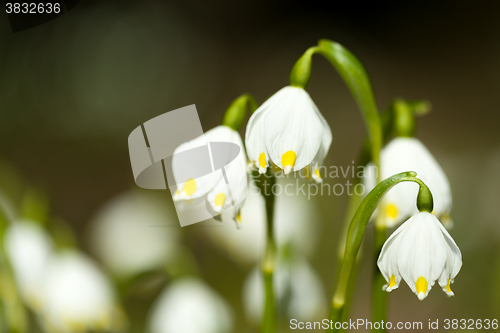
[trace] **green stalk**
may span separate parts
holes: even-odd
[[[247,93],[239,96],[234,100],[227,109],[222,120],[222,124],[231,128],[238,131],[239,129],[246,119],[247,109],[247,105],[250,109],[251,114],[257,109],[258,105],[255,99],[252,95]]]
[[[365,198],[361,203],[351,221],[347,237],[345,252],[339,279],[336,285],[332,303],[332,310],[330,314],[330,327],[329,332],[337,332],[340,330],[335,328],[335,323],[341,320],[343,312],[347,303],[348,288],[356,261],[356,257],[360,248],[366,226],[369,222],[370,218],[383,196],[393,187],[399,183],[407,181],[412,181],[416,183],[420,186],[417,198],[417,207],[427,207],[432,206],[432,195],[427,187],[420,179],[416,178],[416,172],[404,172],[388,178],[379,183]]]
[[[273,229],[274,227],[274,205],[275,197],[272,191],[275,180],[274,176],[268,176],[270,183],[269,192],[265,188],[262,192],[266,202],[267,224],[267,241],[264,259],[261,267],[264,278],[265,290],[265,297],[264,312],[261,330],[262,333],[277,333],[277,314],[276,303],[274,294],[273,277],[276,266],[276,248]]]
[[[368,134],[370,142],[371,154],[372,161],[378,169],[380,165],[380,160],[379,156],[382,143],[382,133],[380,121],[370,80],[365,68],[359,60],[348,50],[341,45],[335,42],[327,40],[320,40],[318,44],[318,53],[325,57],[337,71],[341,76],[351,92],[362,114]]]

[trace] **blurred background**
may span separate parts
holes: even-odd
[[[151,309],[183,273],[197,278],[185,283],[195,283],[223,303],[220,314],[227,323],[218,331],[255,332],[255,312],[245,299],[259,292],[250,280],[258,260],[241,258],[228,242],[210,234],[215,228],[186,227],[180,230],[170,196],[165,192],[141,191],[134,186],[127,146],[127,136],[138,125],[162,113],[195,103],[205,131],[220,124],[225,109],[239,94],[250,92],[260,103],[288,83],[289,70],[305,50],[322,38],[333,39],[348,48],[364,63],[370,73],[380,111],[396,97],[430,100],[433,107],[432,113],[418,119],[417,137],[426,145],[444,169],[452,185],[454,228],[450,231],[463,253],[463,267],[453,286],[456,297],[449,299],[435,287],[427,299],[421,303],[405,284],[390,295],[390,321],[426,321],[430,319],[500,319],[500,224],[497,206],[500,199],[500,137],[499,133],[500,77],[500,3],[495,1],[343,2],[256,1],[246,2],[188,0],[184,1],[87,1],[81,2],[67,14],[47,23],[13,35],[6,15],[0,15],[0,146],[2,195],[14,218],[30,198],[26,191],[34,190],[48,208],[46,225],[61,224],[66,232],[51,232],[75,248],[112,284],[114,302],[120,304],[116,321],[123,322],[129,332],[141,332],[156,319]],[[319,287],[314,291],[302,291],[295,294],[318,294],[318,313],[328,308],[336,267],[336,254],[348,197],[318,196],[283,208],[283,216],[294,208],[307,213],[298,227],[314,246],[297,247],[305,273]],[[365,134],[362,118],[349,92],[329,63],[318,55],[314,60],[309,93],[332,128],[333,140],[325,165],[349,166],[357,155]],[[372,269],[369,231],[352,310],[351,318],[369,318]],[[131,242],[138,246],[121,266],[111,244],[125,251]],[[143,216],[131,207],[155,205],[156,216]],[[121,220],[131,220],[132,232],[120,235]],[[29,332],[38,332],[42,327],[32,317]],[[294,310],[279,310],[284,323]],[[142,248],[154,247],[150,256],[137,254]],[[166,253],[181,253],[177,259],[165,258]],[[169,261],[167,275],[157,271]],[[138,228],[134,219],[145,222]],[[345,180],[327,179],[332,184]],[[138,266],[127,267],[134,259]],[[81,332],[79,327],[64,330]]]

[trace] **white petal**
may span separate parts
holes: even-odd
[[[75,327],[82,327],[82,331],[103,330],[112,330],[114,325],[115,298],[111,283],[92,261],[80,252],[66,251],[53,257],[47,266],[43,281],[43,288],[44,302],[42,310],[42,316],[46,325],[62,332],[73,332]]]
[[[233,220],[235,213],[233,210],[229,210],[222,214],[222,226],[217,228],[210,228],[206,230],[210,238],[217,247],[235,261],[244,265],[252,265],[256,263],[261,259],[264,252],[266,235],[266,211],[264,198],[253,189],[248,195],[241,209],[240,214],[241,221],[238,222],[241,226],[241,230],[235,229]]]
[[[253,113],[248,122],[245,136],[245,140],[248,156],[251,161],[259,171],[260,174],[265,173],[269,164],[269,156],[265,145],[264,134],[264,121],[265,115],[269,108],[276,104],[286,92],[285,90],[281,89],[267,100]]]
[[[412,138],[397,137],[387,144],[381,152],[381,178],[385,179],[397,173],[408,171],[416,171],[419,178],[423,180],[432,192],[434,200],[434,213],[438,216],[445,214],[449,214],[451,210],[451,194],[448,180],[442,169],[430,153],[418,139]],[[409,217],[418,212],[415,199],[418,192],[418,185],[414,183],[406,182],[397,185],[387,193],[382,202],[381,207],[388,207],[392,205],[395,209],[390,211],[396,215],[382,211],[381,213],[386,215],[386,224],[389,228],[402,222]],[[375,185],[374,178],[375,174],[367,174],[365,183],[371,190]]]
[[[149,316],[148,326],[151,333],[211,333],[215,332],[224,333],[228,333],[232,331],[234,321],[232,312],[227,302],[202,281],[195,278],[183,278],[174,281],[165,289],[154,304]]]
[[[317,114],[317,108],[307,92],[304,89],[295,87],[286,87],[281,90],[286,92],[276,104],[266,112],[264,122],[264,130],[265,144],[271,160],[286,173],[291,171],[292,169],[296,171],[306,167],[313,159],[316,155],[322,143],[324,127],[322,121]],[[296,155],[291,159],[293,163],[283,166],[284,156],[287,152],[292,152]]]
[[[41,301],[42,295],[40,294],[41,284],[40,280],[44,271],[46,265],[53,253],[53,245],[49,235],[40,225],[33,221],[25,220],[17,220],[6,230],[4,238],[5,249],[14,270],[16,281],[23,297],[28,304],[33,307],[37,307],[41,305]]]
[[[432,214],[425,212],[420,212],[401,225],[389,238],[385,243],[378,261],[378,266],[388,282],[393,273],[397,280],[398,272],[420,300],[424,299],[437,280],[448,295],[453,295],[447,283],[452,283],[461,265],[461,254],[454,241],[436,217]],[[388,287],[387,292],[395,288]]]
[[[172,206],[166,205],[162,196],[158,196],[150,191],[135,190],[115,196],[103,206],[92,220],[90,232],[92,244],[91,250],[108,269],[121,278],[127,278],[139,273],[162,267],[173,260],[179,251],[180,229],[168,227],[173,224],[178,225],[178,219]]]

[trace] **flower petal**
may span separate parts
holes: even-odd
[[[316,155],[322,143],[323,137],[323,124],[317,114],[316,109],[317,109],[309,95],[304,89],[290,86],[282,89],[283,94],[278,102],[266,112],[264,122],[264,133],[265,145],[269,154],[270,159],[279,167],[285,170],[285,174],[292,170],[296,171],[308,166]]]

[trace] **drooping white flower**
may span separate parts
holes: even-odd
[[[180,236],[174,208],[169,206],[162,199],[147,191],[136,190],[121,194],[108,202],[97,214],[91,223],[90,232],[91,249],[104,265],[115,275],[121,277],[126,277],[150,270],[162,267],[172,261],[179,250]]]
[[[115,298],[111,283],[92,261],[82,253],[70,250],[52,256],[46,268],[42,281],[43,305],[39,313],[44,327],[50,332],[61,332],[65,333],[82,332],[93,330],[100,330],[113,331],[121,329],[124,324],[123,314],[115,302]]]
[[[248,189],[247,184],[248,181],[246,173],[247,167],[247,161],[241,138],[238,132],[227,126],[221,125],[208,131],[202,136],[181,145],[174,151],[173,162],[173,169],[174,177],[178,179],[177,174],[181,173],[180,166],[176,165],[175,160],[176,154],[197,147],[204,145],[208,142],[228,142],[236,144],[240,147],[240,151],[237,157],[224,168],[227,176],[227,184],[221,170],[217,170],[207,175],[200,177],[192,177],[187,181],[177,184],[177,190],[174,195],[174,201],[189,201],[193,199],[200,199],[207,200],[212,209],[218,214],[230,208],[233,202],[236,206],[243,202],[247,194]]]
[[[233,324],[233,314],[229,306],[226,301],[202,281],[195,278],[181,278],[183,279],[173,281],[161,294],[158,298],[150,311],[148,323],[149,333],[227,333],[232,332]]]
[[[247,127],[245,139],[249,158],[258,169],[260,173],[265,173],[270,160],[287,174],[293,170],[298,171],[310,165],[313,175],[319,176],[318,164],[322,163],[329,149],[332,139],[331,131],[329,126],[307,92],[301,88],[289,86],[283,88],[273,95],[256,110],[249,120]]]
[[[427,212],[419,212],[401,225],[389,238],[384,245],[377,263],[388,284],[383,287],[389,292],[399,287],[400,281],[404,279],[413,292],[422,300],[426,297],[436,280],[448,296],[453,296],[450,286],[461,268],[462,262],[461,252],[453,239],[435,216]]]
[[[233,228],[231,221],[222,216],[223,225],[217,228],[210,228],[206,230],[210,238],[218,248],[227,253],[233,260],[244,265],[253,265],[260,261],[264,252],[266,241],[266,230],[267,220],[265,202],[264,197],[252,186],[241,210],[240,219],[241,226],[240,230]],[[317,222],[319,218],[318,211],[314,201],[310,201],[303,195],[286,190],[292,195],[283,193],[275,198],[275,215],[274,224],[276,241],[279,249],[289,245],[298,252],[308,256],[313,253],[317,244],[318,230]],[[282,178],[277,178],[277,187],[289,189],[289,185],[293,185],[293,180]]]
[[[278,260],[278,264],[274,276],[274,284],[276,297],[279,307],[286,312],[287,318],[292,318],[302,321],[312,321],[323,318],[326,313],[326,303],[325,294],[321,280],[307,261],[303,259],[299,259],[285,264],[282,260]],[[250,323],[257,326],[261,323],[264,307],[264,300],[265,296],[264,281],[261,270],[257,268],[250,273],[245,281],[243,289],[243,303],[246,316]]]
[[[38,309],[42,306],[41,283],[41,277],[53,251],[53,245],[50,236],[40,225],[33,221],[25,220],[15,220],[7,229],[4,237],[5,249],[13,269],[17,284],[21,294],[25,302],[34,309]]]
[[[449,182],[444,172],[438,163],[424,145],[417,138],[397,137],[387,144],[383,149],[381,153],[381,169],[380,171],[381,179],[385,179],[395,174],[407,171],[413,171],[417,172],[418,176],[429,188],[433,194],[434,202],[434,209],[433,213],[447,226],[451,226],[450,212],[452,205],[452,200]],[[393,188],[389,191],[380,204],[382,217],[387,227],[392,227],[398,225],[414,214],[418,212],[415,202],[415,198],[419,188],[418,184],[411,182],[404,182]],[[372,164],[369,164],[364,179],[368,192],[376,186],[376,178],[375,169]]]

